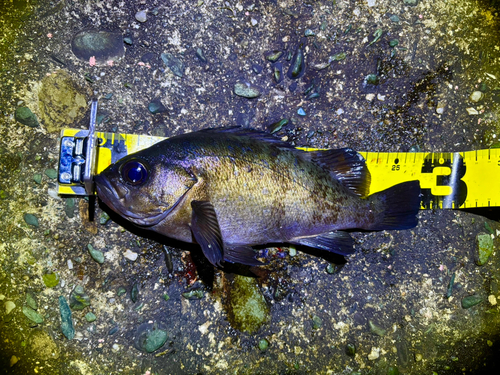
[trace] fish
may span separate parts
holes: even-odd
[[[239,127],[222,127],[205,129],[172,137],[118,160],[94,177],[98,198],[111,210],[140,228],[188,243],[197,243],[211,265],[223,268],[226,262],[254,266],[262,264],[254,247],[259,245],[278,244],[299,245],[344,255],[354,253],[354,243],[349,230],[401,230],[415,227],[418,222],[417,214],[420,208],[420,185],[418,180],[401,183],[378,193],[368,195],[371,178],[363,156],[349,148],[312,151],[303,151],[263,131]]]

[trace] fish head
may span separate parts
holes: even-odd
[[[116,213],[135,224],[142,227],[150,227],[158,224],[165,219],[179,203],[187,192],[195,185],[196,179],[189,170],[175,163],[170,163],[158,156],[138,153],[128,156],[109,166],[99,174],[94,177],[98,197],[110,208]]]

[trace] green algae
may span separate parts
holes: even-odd
[[[238,275],[232,275],[232,281],[227,286],[227,294],[226,309],[229,320],[232,326],[240,331],[251,333],[255,332],[265,323],[269,320],[269,308],[262,294],[255,278]]]
[[[87,102],[85,92],[82,91],[73,80],[69,73],[60,69],[57,73],[46,77],[42,81],[42,87],[38,94],[39,107],[41,120],[49,133],[59,132],[62,128],[69,127],[82,119],[87,108]]]

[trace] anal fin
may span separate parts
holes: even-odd
[[[340,231],[330,232],[321,234],[316,236],[306,237],[299,238],[288,241],[291,243],[318,249],[327,251],[343,255],[348,255],[354,253],[353,240],[349,233]]]

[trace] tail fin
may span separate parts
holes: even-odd
[[[374,206],[379,208],[378,220],[365,229],[372,230],[388,230],[407,229],[415,227],[418,222],[416,215],[420,208],[420,184],[418,180],[401,183],[385,190],[371,195],[368,199],[372,202]]]

